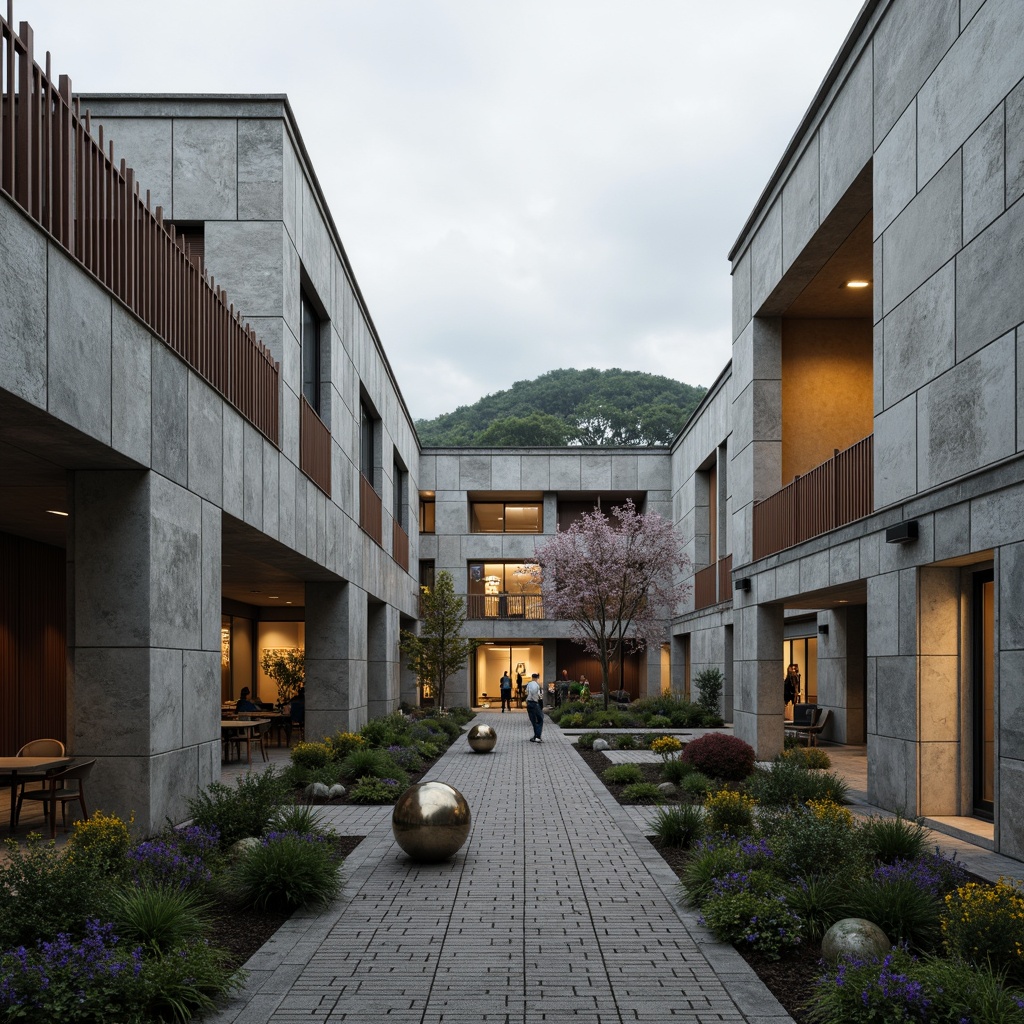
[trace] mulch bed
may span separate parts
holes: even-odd
[[[773,961],[755,953],[737,950],[786,1010],[798,1024],[805,1024],[810,1020],[804,1008],[812,993],[815,981],[821,972],[819,965],[820,946],[806,946],[789,959]],[[682,872],[687,860],[687,853],[677,848],[664,846],[651,836],[648,840],[678,877],[682,878]],[[600,780],[603,772],[612,762],[601,752],[576,748],[579,755],[595,773]],[[662,782],[659,764],[640,764],[646,782]],[[601,781],[620,804],[624,803],[621,796],[624,786]],[[665,803],[679,803],[676,799]]]

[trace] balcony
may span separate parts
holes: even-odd
[[[322,491],[329,497],[331,493],[330,431],[306,399],[300,395],[300,470]]]
[[[468,595],[466,619],[524,619],[539,620],[544,619],[542,594],[500,594],[498,595]]]
[[[409,565],[409,536],[398,520],[392,519],[392,556],[395,562],[408,573]]]
[[[755,502],[753,509],[753,559],[757,560],[838,528],[873,513],[873,438],[872,434],[818,466],[761,502]]]
[[[732,583],[731,579],[732,555],[730,554],[694,574],[694,610],[700,610],[732,599]]]
[[[378,545],[382,545],[383,532],[382,509],[381,499],[375,490],[372,484],[364,475],[360,474],[359,479],[360,493],[359,520],[361,529]]]

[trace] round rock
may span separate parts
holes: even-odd
[[[471,813],[467,802],[460,792],[446,783],[426,782],[411,786],[399,798],[392,814],[392,830],[398,845],[414,861],[426,863],[442,861],[452,856],[462,847],[469,835],[471,824]]]
[[[324,784],[317,781],[306,786],[304,791],[306,796],[311,799],[316,798],[329,798],[329,788]]]
[[[658,790],[663,794],[669,797],[675,797],[678,793],[678,789],[676,785],[667,781],[658,784]]]
[[[834,923],[828,930],[822,940],[822,954],[827,961],[834,962],[847,955],[855,956],[859,958],[884,957],[891,947],[891,942],[879,926],[868,920],[859,918],[844,918]]]
[[[331,799],[335,799],[343,797],[346,791],[346,787],[339,783],[331,786],[328,792],[328,797]]]
[[[492,726],[484,724],[473,725],[468,734],[468,742],[473,751],[479,753],[487,753],[492,751],[497,741],[497,735],[495,730]]]
[[[595,751],[603,751],[609,749],[609,742],[603,739],[595,739],[592,748]]]

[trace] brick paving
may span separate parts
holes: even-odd
[[[248,986],[214,1020],[221,1024],[312,1021],[414,1024],[535,1024],[572,1020],[606,1024],[637,1021],[741,1022],[783,1024],[791,1019],[732,947],[716,942],[675,899],[675,876],[645,840],[627,809],[620,807],[570,747],[570,739],[555,727],[546,727],[542,744],[528,743],[532,730],[525,716],[483,712],[476,720],[495,724],[500,738],[493,754],[473,755],[465,741],[457,742],[433,768],[429,778],[451,783],[467,797],[474,818],[470,838],[455,859],[439,865],[412,864],[392,839],[389,808],[328,807],[324,813],[339,831],[368,836],[347,860],[343,897],[325,913],[297,913],[251,960]]]

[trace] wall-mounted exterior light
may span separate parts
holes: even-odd
[[[744,591],[749,592],[751,589],[751,578],[739,578],[734,583],[734,590],[739,591]]]
[[[917,540],[919,535],[917,520],[909,520],[886,529],[886,543],[893,544],[903,544],[913,542]]]

